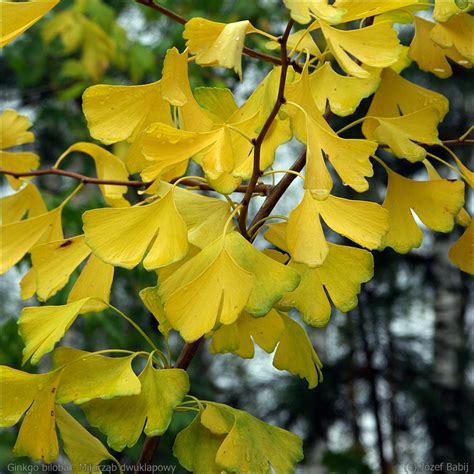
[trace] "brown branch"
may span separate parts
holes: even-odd
[[[240,230],[243,236],[250,240],[246,227],[248,208],[259,177],[261,173],[260,166],[260,160],[262,144],[280,109],[285,100],[284,96],[287,73],[288,65],[287,50],[286,46],[289,35],[294,23],[293,19],[290,19],[282,36],[280,41],[281,47],[281,69],[279,85],[276,101],[259,134],[253,142],[254,144],[253,170],[252,175],[245,194],[241,202],[242,206],[238,220]]]
[[[135,467],[135,472],[138,473],[142,471],[142,467],[147,473],[146,467],[152,464],[155,453],[159,445],[161,438],[158,436],[146,438],[137,464]],[[174,366],[176,368],[186,370],[197,352],[204,338],[202,337],[194,342],[185,344]]]
[[[187,19],[171,10],[157,3],[152,0],[136,0],[136,2],[140,4],[150,8],[166,16],[179,24],[184,25],[187,23]],[[282,64],[281,59],[278,57],[263,53],[255,50],[248,47],[243,47],[243,54],[253,58],[262,60],[269,63],[277,66]],[[301,66],[297,62],[293,62],[289,63],[294,67],[297,72],[301,72],[302,70]]]
[[[126,181],[128,180],[112,180],[100,179],[86,176],[75,172],[58,169],[47,169],[24,172],[20,172],[9,170],[0,169],[0,174],[12,176],[16,178],[25,177],[29,177],[49,175],[58,175],[75,179],[84,184],[105,185],[117,185],[135,187],[142,187],[146,188],[152,184],[152,182],[145,182],[138,180]],[[214,190],[211,186],[207,184],[192,178],[180,180],[180,183],[185,185],[197,187],[202,190],[214,191]],[[255,189],[254,192],[261,194],[268,195],[271,186],[263,184],[258,184]],[[247,191],[247,185],[240,185],[235,190],[235,192],[244,193]]]

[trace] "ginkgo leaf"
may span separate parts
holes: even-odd
[[[36,289],[36,272],[34,268],[30,268],[20,281],[20,295],[23,300],[26,300],[34,296]]]
[[[0,149],[2,150],[24,144],[34,142],[34,136],[32,132],[28,131],[32,125],[29,119],[25,116],[12,109],[5,109],[0,115]],[[3,13],[3,7],[2,9],[2,15]]]
[[[222,123],[227,121],[238,108],[231,90],[226,88],[210,87],[197,87],[194,92],[196,99],[203,108],[212,115],[214,123]]]
[[[23,364],[31,359],[31,364],[37,364],[43,355],[51,351],[56,343],[63,337],[65,333],[74,322],[83,309],[89,298],[86,298],[75,302],[60,306],[49,306],[27,307],[22,310],[18,321],[19,327],[19,332],[25,344],[23,351]]]
[[[225,237],[226,245],[235,261],[243,268],[254,275],[253,287],[248,301],[245,308],[247,312],[257,317],[261,317],[269,313],[272,308],[283,294],[296,288],[300,280],[298,274],[291,269],[266,256],[264,253],[259,251],[245,239],[242,235],[237,232],[232,232]]]
[[[117,157],[108,151],[92,143],[78,142],[68,148],[60,157],[56,163],[56,167],[68,155],[75,152],[83,153],[88,155],[94,160],[98,179],[107,180],[113,180],[126,181],[129,175],[124,163]],[[128,190],[127,186],[123,186],[102,184],[99,187],[107,203],[112,206],[129,206],[128,202],[123,196]]]
[[[88,123],[89,130],[92,137],[106,144],[110,144],[124,140],[132,140],[144,129],[152,123],[159,122],[171,125],[170,105],[161,97],[161,83],[159,81],[150,84],[135,86],[127,86],[97,85],[87,88],[83,96],[83,111]]]
[[[206,407],[201,416],[201,424],[216,435],[226,435],[218,450],[215,458],[217,465],[227,472],[234,472],[239,474],[248,473],[255,473],[268,474],[272,471],[281,474],[294,472],[294,465],[303,459],[302,442],[295,434],[274,426],[269,425],[259,420],[248,413],[219,403],[206,402]]]
[[[453,264],[457,266],[463,271],[470,274],[474,274],[474,225],[471,218],[471,222],[460,238],[450,247],[448,254],[449,258]]]
[[[141,385],[132,368],[132,362],[136,356],[136,353],[125,357],[109,357],[67,347],[60,347],[53,352],[53,368],[62,368],[61,380],[57,392],[57,403],[62,404],[73,402],[78,405],[97,398],[108,399],[115,397],[134,395],[140,393]]]
[[[368,118],[367,122],[376,121],[377,125],[368,125],[366,138],[377,140],[378,143],[388,145],[393,153],[399,158],[404,158],[411,162],[422,161],[426,156],[426,149],[417,143],[433,145],[442,143],[438,137],[438,133],[437,126],[439,122],[439,112],[433,106],[398,117],[374,118]]]
[[[1,2],[1,19],[0,28],[1,32],[0,39],[0,47],[3,47],[20,35],[38,21],[60,2],[58,0],[34,0],[26,2],[17,2],[7,1]]]
[[[301,314],[303,319],[306,323],[316,327],[325,326],[329,320],[331,311],[328,295],[336,308],[343,312],[351,311],[358,303],[357,297],[361,288],[361,284],[370,280],[373,276],[374,266],[372,254],[366,250],[328,243],[329,252],[321,267],[315,268],[309,268],[305,265],[290,262],[291,266],[301,273],[302,278],[299,286],[292,292],[285,294],[278,305],[287,310],[295,307]]]
[[[184,130],[200,132],[212,130],[212,121],[208,115],[203,111],[194,97],[189,81],[188,74],[188,49],[181,53],[175,48],[172,48],[167,51],[163,67],[161,97],[172,105],[179,106],[180,128]]]
[[[221,472],[223,468],[216,464],[216,458],[217,452],[223,441],[225,436],[221,434],[215,434],[203,426],[201,422],[201,414],[200,412],[188,426],[177,434],[173,447],[173,454],[185,469],[196,474],[205,474]]]
[[[188,342],[196,340],[213,329],[218,323],[229,324],[234,322],[247,303],[254,281],[254,275],[238,265],[227,248],[223,239],[219,239],[187,262],[168,278],[159,285],[159,292],[163,302],[166,317],[172,327],[180,332],[181,336]]]
[[[458,0],[435,0],[434,2],[433,19],[439,22],[444,22],[450,19],[452,16],[457,15],[463,11],[467,12],[474,9],[474,6],[469,2],[461,2]],[[463,3],[464,8],[459,7]]]
[[[0,426],[14,426],[26,411],[26,415],[23,420],[13,452],[15,456],[28,456],[36,460],[41,460],[47,463],[54,461],[58,454],[58,443],[55,428],[55,413],[54,409],[56,393],[61,375],[59,371],[42,374],[31,374],[4,366],[0,366],[0,384],[2,388],[2,395],[0,399]]]
[[[0,264],[0,274],[5,272],[14,265],[19,262],[30,249],[44,237],[48,237],[54,229],[54,222],[60,215],[61,209],[58,208],[53,211],[23,220],[0,226],[1,244],[1,248],[2,256]]]
[[[370,17],[374,17],[393,10],[401,9],[410,5],[416,4],[418,0],[340,0],[336,0],[333,5],[338,8],[343,9],[346,11],[341,20],[341,22],[347,22]]]
[[[99,464],[105,460],[111,460],[118,464],[118,461],[112,456],[101,442],[91,434],[74,418],[61,406],[56,406],[55,410],[56,414],[56,421],[64,446],[64,450],[71,463],[73,474],[85,473],[89,474],[100,472]]]
[[[189,381],[186,372],[181,369],[154,369],[150,360],[139,377],[141,385],[141,390],[140,394],[124,397],[117,397],[110,400],[93,400],[82,405],[84,411],[90,424],[107,435],[107,444],[117,451],[121,451],[126,447],[131,447],[135,445],[143,430],[147,436],[161,436],[168,429],[174,410],[182,401],[189,389]],[[122,415],[127,412],[126,418]]]
[[[380,82],[380,78],[375,75],[364,78],[345,76],[336,73],[332,67],[330,62],[326,62],[323,66],[318,69],[313,73],[309,75],[309,83],[311,87],[311,93],[321,114],[325,114],[327,101],[329,104],[330,110],[337,115],[342,116],[347,116],[353,114],[362,100],[375,92]]]
[[[6,224],[18,222],[24,217],[30,218],[38,216],[42,214],[47,213],[47,209],[39,191],[33,183],[29,183],[14,194],[0,198],[0,220],[2,224]]]
[[[88,260],[71,290],[68,296],[67,302],[69,303],[86,298],[91,298],[84,305],[81,311],[82,313],[93,312],[98,312],[102,311],[108,307],[107,303],[109,302],[114,273],[114,267],[102,261],[94,255],[91,255]]]
[[[284,328],[283,322],[277,310],[273,310],[263,317],[256,318],[243,311],[236,322],[230,325],[222,325],[220,328],[213,332],[212,339],[209,349],[211,353],[226,353],[230,352],[238,355],[243,358],[253,358],[255,353],[254,345],[253,341],[265,351],[269,353],[273,352],[280,339],[280,335]]]
[[[464,203],[464,183],[457,181],[440,180],[432,181],[415,181],[404,177],[392,171],[387,168],[388,178],[388,185],[386,197],[383,206],[389,211],[390,227],[388,233],[383,237],[381,248],[390,247],[400,253],[405,253],[412,249],[421,246],[423,234],[415,220],[411,211],[412,210],[427,227],[438,232],[450,232],[454,225],[454,220]]]
[[[392,27],[391,22],[380,22],[370,26],[355,30],[342,30],[334,28],[321,22],[321,29],[328,44],[330,50],[343,70],[350,75],[361,78],[366,78],[370,77],[370,73],[359,65],[354,59],[355,58],[363,64],[374,67],[381,68],[387,67],[395,63],[398,59],[402,51],[396,32]]]
[[[320,19],[330,23],[339,23],[346,12],[346,10],[342,8],[337,8],[326,0],[307,0],[303,1],[299,0],[284,0],[285,6],[290,10],[292,19],[299,23],[305,24],[309,22],[314,18]]]
[[[56,241],[36,246],[31,251],[32,264],[36,274],[36,292],[40,301],[45,301],[51,297],[66,285],[71,275],[84,259],[90,254],[90,250],[84,242],[84,235],[73,237],[73,238]]]
[[[174,199],[177,210],[184,220],[188,228],[188,238],[190,243],[200,248],[204,248],[222,234],[230,213],[230,206],[227,201],[205,196],[180,188],[174,188]],[[162,182],[156,192],[161,196],[168,192],[172,185]],[[229,230],[232,230],[232,226],[229,226]]]
[[[314,200],[321,216],[329,227],[338,233],[352,240],[365,248],[372,249],[379,247],[383,237],[387,232],[389,225],[388,213],[383,207],[376,203],[365,201],[360,201],[345,199],[330,195],[327,200],[321,201]]]
[[[296,322],[284,314],[280,313],[282,319],[285,327],[280,336],[280,342],[275,353],[273,364],[278,370],[285,370],[291,373],[307,380],[310,389],[316,387],[322,379],[322,365],[304,328]]]
[[[39,157],[35,153],[29,152],[9,152],[0,150],[0,167],[5,170],[17,172],[21,173],[36,170],[39,166]],[[22,186],[22,181],[30,179],[31,178],[18,178],[8,175],[6,175],[7,180],[13,189],[18,189]]]
[[[288,249],[293,261],[303,263],[309,267],[316,267],[322,265],[328,253],[328,247],[320,221],[318,208],[309,191],[305,191],[304,195],[300,203],[290,212],[287,228],[287,239]]]
[[[431,31],[430,35],[432,40],[444,48],[449,48],[454,47],[459,53],[463,57],[471,64],[474,62],[474,53],[472,45],[472,33],[474,29],[474,17],[466,13],[461,13],[461,14],[453,16],[444,23],[437,23]]]
[[[159,296],[158,289],[157,287],[150,287],[144,289],[140,291],[139,295],[142,301],[146,307],[153,315],[159,323],[158,329],[167,339],[171,328],[166,318],[161,300]]]
[[[285,112],[291,117],[292,127],[298,140],[307,144],[307,162],[305,188],[310,189],[314,197],[318,199],[326,199],[332,188],[332,179],[326,166],[324,152],[343,181],[360,193],[368,189],[368,184],[365,178],[374,174],[369,157],[377,149],[377,143],[368,141],[356,139],[343,139],[336,134],[322,116],[311,94],[311,85],[307,67],[305,67],[297,80],[287,85],[285,94],[288,104],[285,108]]]
[[[330,128],[320,124],[310,116],[306,116],[306,123],[307,159],[305,189],[309,189],[315,198],[321,200],[326,199],[332,189],[332,179],[326,166],[323,152],[328,158],[343,182],[359,192],[366,191],[369,187],[366,177],[373,176],[373,171],[370,156],[377,150],[377,144],[371,141],[356,139],[343,139],[336,135]]]
[[[188,251],[187,230],[186,225],[176,208],[173,196],[173,190],[169,190],[162,198],[151,204],[147,205],[123,208],[108,208],[91,210],[84,213],[83,217],[85,238],[93,253],[107,263],[129,269],[134,268],[142,259],[148,248],[148,253],[143,262],[146,269],[151,270],[174,262],[184,257]]]
[[[190,52],[196,55],[195,58],[196,63],[202,66],[220,66],[228,68],[233,68],[240,78],[242,78],[241,58],[246,34],[258,32],[248,20],[241,21],[227,24],[210,21],[203,18],[196,17],[186,22],[183,37],[187,40],[186,44]]]
[[[454,47],[445,48],[440,46],[431,39],[431,33],[436,24],[416,16],[415,17],[415,35],[410,45],[409,53],[409,57],[415,61],[421,70],[433,73],[438,77],[444,79],[452,76],[452,68],[448,60],[448,58],[460,65],[467,68],[472,67],[472,64],[461,56]]]
[[[471,217],[468,213],[464,207],[459,211],[456,217],[456,223],[464,227],[468,227],[471,222]],[[434,181],[443,179],[431,163],[426,159],[422,162],[427,171],[429,179]],[[464,180],[469,184],[469,179]]]
[[[417,85],[403,78],[388,67],[382,71],[381,75],[382,81],[372,100],[367,116],[376,117],[396,117],[409,114],[429,107],[433,107],[437,109],[439,113],[439,121],[442,121],[449,109],[449,104],[447,99],[442,95]],[[364,121],[362,129],[365,136],[373,136],[373,130],[378,126],[377,122]]]

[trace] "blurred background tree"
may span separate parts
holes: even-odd
[[[402,258],[389,249],[376,255],[376,277],[362,290],[359,307],[347,315],[334,311],[329,325],[323,329],[309,329],[324,366],[324,383],[309,392],[304,381],[272,370],[269,356],[258,349],[256,357],[247,361],[224,355],[211,355],[203,349],[190,367],[193,394],[203,399],[214,399],[259,415],[264,420],[292,430],[304,438],[306,459],[299,469],[303,472],[353,474],[403,472],[406,463],[474,463],[473,285],[471,280],[447,261],[447,250],[457,235],[428,234],[421,248]],[[74,142],[91,139],[81,110],[81,95],[86,88],[95,83],[138,84],[159,79],[166,49],[173,46],[183,49],[182,27],[152,10],[128,0],[63,0],[51,14],[6,48],[0,58],[2,108],[14,108],[30,117],[36,138],[35,146],[45,165],[52,164],[64,150]],[[176,0],[161,3],[188,18],[199,16],[226,22],[248,19],[257,27],[279,35],[289,13],[278,0]],[[440,128],[441,138],[458,138],[472,123],[474,106],[473,73],[453,64],[454,76],[447,82],[420,71],[414,62],[402,74],[414,82],[443,93],[450,99],[450,112]],[[97,350],[107,344],[139,350],[141,341],[120,321],[102,314],[80,319],[67,337],[68,344],[88,350]],[[14,268],[3,277],[0,293],[3,308],[0,318],[0,364],[20,366],[22,344],[15,325],[21,302],[18,286],[23,271]],[[111,301],[154,333],[156,322],[144,308],[137,295],[142,288],[154,285],[151,274],[138,268],[131,273],[118,269]],[[246,97],[270,68],[246,57],[243,84],[228,70],[190,67],[191,84],[231,88],[239,101]],[[63,218],[66,236],[81,233],[81,210],[101,205],[101,197],[92,186],[81,198],[78,209],[67,208]],[[170,452],[174,436],[187,422],[179,413],[159,446],[158,462],[179,466]],[[72,185],[69,179],[51,175],[40,179],[51,205],[58,202]],[[12,458],[10,451],[16,435],[11,429],[0,431],[0,472],[6,472],[8,463],[30,462]],[[295,142],[281,148],[277,159],[286,166],[299,148]],[[383,173],[374,175],[370,197],[378,199],[386,184]],[[70,169],[93,175],[92,163],[78,157],[69,164]],[[398,172],[416,177],[422,168],[397,159]],[[414,32],[410,25],[398,25],[403,43],[408,45]],[[119,459],[125,464],[137,460],[140,442]],[[280,206],[289,207],[298,197],[291,187]],[[468,149],[460,147],[454,150],[473,169]],[[68,287],[53,298],[51,304],[64,304]],[[171,340],[171,351],[176,354],[181,344],[177,337]],[[335,129],[347,124],[347,119],[335,118],[332,123]],[[360,117],[367,112],[370,97],[360,107]],[[250,45],[265,52],[265,40]],[[341,197],[350,193],[348,187],[336,190]],[[112,149],[120,157],[120,146]],[[345,136],[357,136],[354,129]]]

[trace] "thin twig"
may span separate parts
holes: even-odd
[[[158,435],[154,437],[148,437],[145,439],[138,463],[135,467],[135,473],[140,473],[144,467],[146,472],[146,467],[152,464],[155,453],[159,445],[161,439]],[[194,342],[185,344],[174,366],[176,368],[186,370],[194,357],[204,338],[202,337]]]
[[[138,180],[133,180],[129,181],[125,180],[114,180],[100,179],[86,176],[75,172],[52,168],[50,169],[35,170],[26,172],[20,172],[9,170],[0,169],[0,174],[12,176],[16,178],[25,177],[29,177],[49,175],[58,175],[75,179],[84,184],[105,185],[117,185],[141,188],[140,187],[146,188],[152,184],[152,182],[145,182]],[[180,183],[188,186],[197,187],[202,190],[206,190],[210,191],[214,190],[210,185],[191,178],[180,180]],[[263,184],[258,184],[255,189],[254,192],[265,195],[269,193],[271,186]],[[235,190],[235,192],[244,193],[247,191],[247,185],[240,185]]]
[[[239,215],[238,221],[240,230],[243,236],[250,240],[246,226],[248,210],[249,205],[261,172],[260,167],[260,160],[262,144],[280,109],[285,100],[284,94],[288,67],[287,49],[286,46],[289,35],[294,23],[293,19],[290,19],[282,36],[280,41],[281,47],[281,69],[279,85],[277,97],[274,105],[261,130],[254,143],[253,172],[246,192],[242,200],[242,208]]]

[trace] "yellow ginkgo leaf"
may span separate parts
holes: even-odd
[[[247,303],[254,281],[254,275],[237,264],[227,248],[224,239],[220,239],[204,249],[181,267],[173,274],[159,285],[159,293],[163,302],[166,317],[172,327],[180,332],[181,336],[188,342],[194,341],[212,330],[216,325],[233,323]]]
[[[362,246],[369,249],[375,249],[380,245],[383,236],[387,233],[388,227],[388,212],[380,205],[372,202],[351,200],[330,195],[326,200],[322,201],[315,200],[316,206],[321,216],[329,227],[338,233],[352,240]]]
[[[464,227],[468,227],[471,222],[471,217],[468,213],[464,207],[459,212],[456,217],[456,223]],[[429,179],[434,181],[443,179],[431,163],[426,159],[422,162],[427,171]],[[469,184],[469,179],[464,180]]]
[[[275,353],[273,364],[278,370],[285,370],[291,373],[307,380],[309,388],[315,388],[322,379],[322,365],[304,328],[296,322],[284,314],[280,313],[282,319],[285,327],[280,336],[280,342]]]
[[[68,296],[67,302],[69,303],[86,298],[91,298],[86,302],[81,311],[82,313],[93,312],[98,312],[102,311],[108,307],[107,303],[109,302],[114,273],[114,267],[102,261],[94,255],[91,255],[88,260],[71,290]]]
[[[72,473],[77,474],[81,473],[90,474],[100,472],[99,464],[105,460],[111,460],[118,464],[118,461],[112,456],[101,442],[91,434],[74,418],[61,406],[56,406],[55,410],[56,414],[56,422],[63,442],[64,450],[71,463]]]
[[[221,469],[228,472],[245,473],[269,473],[273,469],[275,473],[287,474],[294,472],[296,463],[303,460],[302,441],[294,434],[277,427],[266,424],[246,412],[218,403],[207,402],[205,410],[201,415],[201,424],[216,435],[226,435],[216,454],[215,461]],[[174,451],[176,451],[176,445],[184,442],[177,439]]]
[[[0,274],[5,272],[10,268],[21,260],[24,256],[36,243],[40,243],[42,239],[48,241],[50,236],[55,229],[55,220],[60,219],[61,209],[58,208],[52,211],[23,220],[0,226],[1,246],[1,250],[2,256],[0,264]]]
[[[388,185],[386,197],[383,206],[389,211],[390,227],[388,232],[383,238],[381,248],[390,247],[400,253],[405,253],[412,249],[421,246],[423,234],[415,220],[411,211],[412,210],[427,227],[438,232],[450,232],[454,225],[454,220],[464,204],[464,183],[457,181],[440,180],[432,181],[415,181],[404,177],[388,169]]]
[[[33,183],[29,183],[14,194],[0,198],[0,220],[2,224],[6,224],[18,222],[24,217],[30,218],[38,216],[42,214],[47,213],[47,209],[39,191]]]
[[[188,238],[190,243],[200,248],[204,248],[222,234],[230,212],[230,206],[227,201],[205,196],[180,188],[174,188],[174,199],[178,211],[184,220],[188,228]],[[156,192],[161,196],[165,195],[172,186],[166,183],[161,183]],[[232,226],[228,227],[232,230]]]
[[[0,399],[0,426],[14,426],[26,411],[13,452],[17,456],[28,456],[34,459],[49,463],[55,460],[58,454],[58,444],[55,427],[55,413],[54,409],[56,393],[59,384],[61,373],[56,371],[45,374],[30,374],[5,366],[0,366],[0,384],[2,388],[2,395]]]
[[[448,255],[452,263],[457,266],[463,271],[470,274],[474,274],[474,226],[472,218],[471,222],[463,234],[453,245],[449,250]]]
[[[172,48],[167,51],[163,67],[163,71],[161,83],[161,91],[163,99],[170,103],[171,105],[179,107],[180,127],[182,130],[201,132],[212,130],[212,121],[195,99],[192,92],[188,76],[188,49],[181,53],[175,48]]]
[[[23,300],[26,300],[34,296],[36,289],[36,272],[34,268],[30,268],[20,281],[20,295]]]
[[[231,232],[226,237],[226,246],[238,265],[254,275],[253,287],[245,309],[252,315],[257,317],[261,317],[268,314],[283,294],[294,289],[298,286],[300,279],[298,274],[290,268],[270,258],[263,253],[259,251],[251,244],[238,232]]]
[[[462,2],[455,0],[435,0],[434,2],[433,19],[439,22],[445,22],[451,18],[452,16],[457,15],[464,11],[465,12],[471,11],[474,7],[470,1],[466,2],[467,1]]]
[[[342,18],[341,22],[347,22],[365,18],[374,17],[393,10],[401,9],[410,5],[416,4],[418,0],[337,0],[333,3],[335,7],[346,10],[346,12]]]
[[[305,67],[299,78],[287,86],[286,96],[288,103],[284,111],[291,117],[292,127],[298,139],[307,145],[307,162],[305,188],[310,190],[316,199],[326,199],[332,188],[332,179],[326,166],[324,152],[343,181],[359,192],[367,190],[368,184],[365,177],[372,176],[373,172],[369,157],[377,148],[377,143],[355,139],[343,139],[334,132],[322,116],[311,94],[311,86],[307,67]]]
[[[231,90],[226,88],[212,87],[197,87],[194,92],[196,99],[201,106],[208,112],[211,114],[214,123],[223,123],[227,121],[238,108]]]
[[[5,149],[24,144],[34,142],[34,134],[28,130],[32,125],[29,119],[25,116],[12,109],[5,109],[0,115],[0,149]]]
[[[159,324],[158,329],[167,339],[171,328],[166,318],[161,300],[159,296],[157,287],[149,287],[140,291],[139,295],[142,301],[146,307],[152,314],[155,317]],[[165,267],[167,269],[177,264],[172,265]]]
[[[303,263],[309,267],[316,267],[322,265],[328,253],[328,247],[320,221],[318,208],[309,191],[305,191],[304,195],[300,203],[290,212],[287,228],[287,239],[288,249],[293,261],[299,263]]]
[[[388,68],[383,70],[381,75],[382,81],[372,100],[367,116],[376,117],[396,117],[409,114],[429,107],[433,107],[437,109],[439,113],[439,121],[442,121],[449,109],[449,104],[447,99],[442,95],[417,85],[403,78],[391,69]],[[365,136],[373,136],[373,130],[378,126],[377,122],[364,121],[362,129]]]
[[[220,324],[232,324],[244,308],[254,316],[265,316],[285,292],[296,288],[299,282],[297,273],[287,267],[272,260],[257,250],[237,232],[231,232],[203,249],[199,254],[189,260],[159,284],[159,293],[163,304],[166,317],[172,327],[178,330],[186,341],[196,340]]]
[[[330,61],[326,63],[309,76],[309,83],[311,87],[311,92],[321,114],[324,114],[326,110],[326,104],[329,103],[330,110],[337,115],[342,116],[347,116],[353,114],[362,100],[374,93],[380,82],[380,78],[375,75],[364,78],[345,76],[336,73],[332,67]]]
[[[306,116],[306,125],[307,155],[306,175],[304,187],[310,190],[314,198],[321,200],[326,199],[332,189],[332,179],[326,166],[323,151],[344,183],[358,192],[365,192],[369,186],[366,178],[374,175],[370,157],[377,150],[377,144],[372,141],[357,139],[344,139],[337,136],[321,118],[322,124],[315,120],[310,116]]]
[[[196,17],[188,21],[185,25],[185,29],[182,36],[187,40],[186,44],[192,54],[196,55],[196,63],[202,66],[220,66],[228,68],[233,68],[240,78],[242,78],[242,73],[241,58],[246,35],[250,33],[259,32],[251,24],[248,20],[241,21],[227,24],[210,21],[203,18]]]
[[[38,21],[60,2],[58,0],[31,0],[33,1],[21,2],[5,1],[1,2],[0,7],[1,14],[0,15],[1,20],[0,27],[0,47],[3,47],[11,41],[20,35]]]
[[[75,152],[83,153],[88,155],[94,160],[98,179],[126,181],[129,175],[124,163],[117,157],[108,151],[92,143],[82,142],[78,142],[68,148],[59,158],[55,166],[59,166],[60,162],[68,155]],[[127,186],[107,185],[101,185],[99,186],[107,203],[112,206],[126,206],[130,204],[123,196],[128,190]]]
[[[0,150],[0,168],[10,171],[18,172],[20,173],[35,170],[39,167],[39,157],[35,153],[29,152],[9,152]],[[27,180],[31,178],[18,178],[8,175],[6,175],[7,180],[13,189],[19,189],[22,184],[22,180]]]
[[[432,145],[441,143],[438,137],[438,133],[437,126],[439,122],[439,113],[437,109],[433,107],[429,107],[409,114],[397,117],[392,117],[368,118],[366,122],[377,122],[375,126],[370,123],[367,127],[367,138],[376,140],[378,143],[388,145],[391,151],[399,158],[404,158],[411,162],[422,161],[426,156],[426,149],[417,143]]]
[[[199,413],[189,425],[177,434],[173,447],[173,454],[179,461],[180,465],[189,471],[198,474],[202,474],[217,473],[222,471],[222,467],[216,464],[216,458],[217,452],[225,437],[223,434],[215,434],[202,425],[201,420],[201,413]]]
[[[151,270],[174,262],[184,257],[188,251],[187,230],[186,225],[176,208],[173,196],[173,190],[169,190],[163,197],[152,204],[125,208],[107,208],[88,211],[83,215],[85,238],[93,253],[106,263],[130,269],[135,267],[142,259],[148,248],[148,253],[143,262],[146,269]]]
[[[226,353],[230,352],[238,355],[243,358],[253,358],[255,353],[254,345],[253,341],[265,351],[269,353],[273,352],[280,339],[280,335],[284,328],[283,322],[279,314],[276,310],[272,310],[266,315],[257,319],[244,311],[236,322],[230,325],[224,325],[212,333],[212,341],[209,348],[211,353]]]
[[[23,364],[31,359],[31,364],[37,364],[43,355],[51,351],[56,343],[63,337],[65,333],[74,322],[87,302],[89,297],[66,305],[58,306],[47,306],[27,307],[22,310],[18,321],[19,327],[19,332],[25,344],[23,351]]]
[[[361,78],[366,78],[370,77],[370,73],[359,65],[354,58],[366,65],[379,68],[385,68],[395,63],[398,59],[402,51],[396,32],[392,27],[391,22],[380,22],[370,26],[355,30],[340,30],[332,27],[321,22],[321,29],[328,44],[330,50],[343,70],[350,75]]]
[[[143,430],[147,436],[160,436],[168,429],[174,410],[189,391],[189,381],[186,372],[180,369],[155,369],[150,361],[139,376],[142,391],[136,395],[121,397],[116,397],[110,400],[93,400],[82,405],[89,423],[107,435],[107,444],[117,451],[121,451],[126,447],[131,447],[135,445]],[[122,415],[127,412],[126,418]]]
[[[448,60],[448,58],[462,66],[468,68],[472,67],[472,63],[462,57],[454,47],[443,48],[431,39],[431,33],[436,24],[416,16],[415,17],[415,35],[410,45],[409,53],[409,57],[415,61],[421,70],[433,73],[438,77],[444,79],[452,76],[452,68]]]
[[[71,275],[84,259],[90,254],[90,250],[85,243],[83,235],[71,238],[35,246],[31,251],[32,265],[35,270],[36,286],[36,292],[40,301],[45,301],[51,297],[64,287]]]
[[[289,263],[294,268],[300,272],[302,277],[300,285],[292,292],[285,294],[278,305],[287,310],[295,307],[301,314],[303,319],[306,323],[316,327],[326,326],[331,314],[331,306],[329,302],[328,294],[336,308],[343,312],[351,311],[357,304],[357,296],[360,291],[361,284],[370,280],[373,275],[374,266],[372,254],[366,250],[329,243],[329,252],[321,267],[312,269],[303,264]]]
[[[474,30],[474,17],[466,13],[461,13],[461,14],[453,16],[444,23],[437,23],[431,31],[430,35],[432,40],[444,48],[449,48],[454,47],[459,53],[463,57],[471,64],[474,62],[474,51],[472,43],[472,33]]]
[[[290,10],[292,19],[299,23],[306,24],[315,18],[323,20],[329,23],[339,23],[346,12],[346,10],[342,8],[337,8],[326,0],[284,0],[285,6]]]
[[[191,132],[177,129],[162,123],[155,123],[146,129],[146,131],[139,138],[144,156],[149,160],[149,166],[143,169],[141,173],[142,178],[147,181],[152,181],[159,177],[171,167],[186,161],[198,153],[211,146],[213,151],[217,153],[225,161],[230,162],[230,167],[227,163],[226,168],[232,169],[233,161],[232,157],[233,152],[229,149],[230,145],[227,141],[227,146],[219,150],[219,139],[223,139],[223,128],[208,132]],[[225,151],[228,155],[222,155]]]
[[[60,347],[53,352],[53,368],[62,368],[61,380],[57,392],[57,403],[63,404],[73,402],[78,405],[97,398],[108,399],[115,397],[135,395],[140,393],[141,385],[131,366],[136,354],[124,357],[109,357],[67,347]]]
[[[143,130],[152,123],[160,122],[172,125],[169,103],[164,100],[161,95],[161,83],[159,81],[150,84],[135,86],[127,86],[97,85],[87,88],[83,96],[83,111],[88,123],[89,130],[92,137],[106,144],[110,144],[125,140],[132,140]]]

